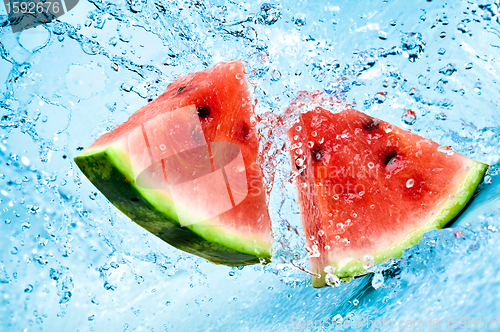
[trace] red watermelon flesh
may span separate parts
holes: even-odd
[[[418,242],[426,231],[445,226],[467,203],[484,174],[487,165],[472,160],[434,142],[352,109],[346,109],[335,114],[318,106],[314,110],[301,114],[298,121],[287,133],[291,146],[290,154],[293,170],[297,172],[296,181],[302,222],[309,254],[311,271],[319,276],[313,278],[313,286],[320,287],[325,285],[325,267],[332,266],[338,278],[346,278],[367,273],[362,264],[364,256],[377,263],[389,258],[401,256],[404,249]],[[301,99],[318,100],[318,96],[302,92],[295,102],[290,105],[288,112],[296,111],[306,105]]]
[[[115,206],[140,225],[179,249],[204,257],[213,262],[236,266],[255,263],[261,259],[270,257],[272,240],[271,227],[263,184],[258,152],[259,143],[256,130],[252,120],[254,105],[249,94],[244,65],[238,60],[219,64],[212,68],[180,78],[169,85],[164,93],[132,115],[127,121],[100,137],[74,160],[85,175]]]

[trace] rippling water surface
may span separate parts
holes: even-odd
[[[383,323],[403,321],[413,327],[423,320],[422,330],[448,330],[453,317],[468,319],[461,327],[479,327],[479,317],[491,317],[485,331],[499,325],[500,251],[499,169],[493,166],[470,205],[451,228],[431,232],[390,266],[380,267],[381,273],[356,279],[337,288],[312,289],[308,276],[289,262],[307,269],[306,251],[299,235],[301,231],[294,187],[286,180],[289,169],[286,153],[278,149],[285,141],[275,120],[298,90],[320,90],[340,97],[343,103],[453,148],[464,155],[494,166],[500,159],[499,71],[500,41],[499,1],[280,1],[268,2],[127,0],[114,2],[82,0],[72,11],[53,22],[19,33],[12,33],[4,12],[0,12],[0,81],[0,186],[0,331],[253,331],[332,330],[332,321],[338,324],[335,330],[375,330]],[[232,59],[245,61],[261,121],[264,154],[270,155],[265,169],[277,169],[276,177],[266,173],[275,240],[273,262],[265,266],[248,266],[242,269],[216,266],[172,248],[127,219],[106,200],[77,169],[71,158],[157,95],[175,78]],[[271,127],[275,140],[269,139]]]

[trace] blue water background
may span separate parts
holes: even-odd
[[[323,90],[369,114],[446,145],[471,158],[493,165],[500,159],[499,65],[500,47],[499,1],[279,1],[269,2],[128,0],[115,2],[82,0],[75,9],[51,23],[19,33],[11,33],[4,11],[0,19],[0,94],[0,331],[265,331],[384,330],[402,320],[409,329],[448,331],[455,316],[459,327],[479,327],[483,331],[495,330],[493,317],[500,319],[500,217],[498,167],[493,167],[465,212],[455,221],[455,227],[431,232],[399,259],[379,268],[385,281],[379,289],[372,288],[372,274],[334,288],[313,289],[308,276],[289,262],[307,269],[307,256],[301,236],[301,230],[294,186],[289,181],[287,154],[279,149],[285,139],[280,135],[290,123],[278,128],[275,119],[299,90]],[[71,159],[103,133],[110,130],[158,94],[177,77],[232,59],[245,60],[259,116],[263,142],[273,141],[266,167],[277,171],[275,180],[266,174],[275,239],[273,263],[240,269],[217,266],[172,248],[133,223],[111,205],[79,171]],[[408,108],[417,114],[413,125],[401,117]]]

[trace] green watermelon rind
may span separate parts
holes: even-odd
[[[197,255],[215,263],[231,266],[241,266],[259,263],[259,259],[267,259],[271,257],[271,243],[256,237],[249,237],[242,234],[231,234],[228,229],[214,225],[210,225],[207,221],[185,226],[180,226],[173,202],[157,190],[140,188],[135,183],[128,155],[117,143],[107,146],[87,149],[74,159],[76,164],[85,175],[108,200],[128,217],[139,225],[171,245],[186,252]]]
[[[463,180],[458,187],[456,193],[455,198],[447,201],[430,219],[425,225],[415,230],[408,235],[405,240],[397,243],[387,249],[373,255],[375,263],[375,265],[388,259],[401,257],[405,249],[409,248],[418,243],[426,232],[436,229],[442,228],[452,220],[466,205],[472,197],[477,187],[482,180],[489,165],[480,162],[474,161]],[[357,260],[341,264],[338,262],[331,262],[330,265],[336,267],[335,275],[342,279],[349,280],[353,277],[364,275],[371,272],[364,269],[361,261]],[[321,287],[326,286],[325,278],[326,274],[323,270],[315,272],[322,275],[318,277],[313,276],[312,281],[313,287]]]

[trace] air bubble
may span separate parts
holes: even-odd
[[[336,275],[332,274],[327,274],[325,277],[325,281],[328,286],[335,287],[339,287],[341,283],[340,284],[340,280]]]
[[[315,238],[312,234],[309,238],[309,240],[313,241]]]
[[[296,131],[301,131],[302,127],[300,126],[298,126],[294,129],[296,129]]]
[[[319,140],[319,144],[322,144],[324,142],[324,138],[322,138]]]
[[[325,250],[329,250],[332,248],[328,245],[325,245],[324,248]]]
[[[334,194],[333,197],[334,200],[339,200],[339,195],[338,194]]]
[[[314,132],[311,132],[311,136],[316,137],[317,136],[317,132],[316,131],[312,131]]]
[[[324,236],[325,234],[326,233],[322,230],[319,230],[318,233],[319,236]]]
[[[336,226],[339,231],[342,231],[344,228],[344,224],[340,222],[336,224]]]
[[[438,152],[443,153],[449,155],[453,155],[455,151],[454,151],[453,147],[445,145],[441,146],[440,145],[437,149]]]
[[[368,254],[367,254],[363,256],[362,263],[364,269],[366,270],[373,266],[374,266],[374,257]]]
[[[416,116],[415,112],[409,109],[407,109],[403,114],[401,118],[401,121],[406,124],[409,125],[413,125],[416,121]]]
[[[307,186],[307,183],[303,183],[301,184],[302,188],[307,188],[308,184]]]
[[[375,207],[375,205],[373,204],[369,206],[371,207],[369,208],[374,209]]]
[[[328,274],[334,274],[336,270],[337,269],[333,266],[328,265],[328,267],[327,265],[324,269],[324,272]]]
[[[297,136],[296,134],[294,137],[294,140],[298,140],[299,138],[298,134]]]
[[[350,242],[347,238],[343,238],[342,241],[344,244],[346,246],[350,244]]]
[[[384,278],[382,274],[380,273],[376,273],[373,278],[372,281],[372,286],[374,289],[378,289],[382,286],[384,282]]]
[[[296,154],[301,155],[303,154],[303,150],[301,149],[297,149],[296,152]]]
[[[159,147],[161,151],[162,149],[162,151],[166,150],[166,146],[163,144],[162,143]]]
[[[308,147],[311,148],[314,146],[314,142],[310,141],[308,143]]]
[[[373,162],[369,162],[368,164],[368,168],[373,169],[375,166]]]
[[[413,187],[414,185],[414,181],[415,183],[414,179],[412,179],[410,178],[406,183],[406,187],[409,188]]]
[[[374,98],[375,102],[379,103],[379,104],[383,103],[386,99],[386,93],[382,92],[379,92],[375,94]]]
[[[484,183],[487,184],[491,184],[493,181],[491,176],[490,175],[486,175],[484,178]]]
[[[296,166],[299,167],[303,166],[304,162],[305,161],[301,158],[297,158],[295,162]]]

